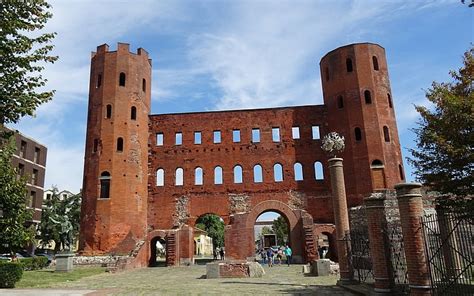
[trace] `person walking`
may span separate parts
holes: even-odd
[[[273,266],[273,250],[269,247],[266,252],[268,262],[268,266],[271,267]]]
[[[285,256],[286,254],[287,265],[290,266],[292,257],[292,251],[288,244],[284,250]]]
[[[220,252],[220,254],[221,260],[225,260],[225,252],[224,247],[221,247]]]
[[[262,248],[260,251],[260,254],[262,258],[262,264],[266,264],[267,259],[267,255],[265,249]]]

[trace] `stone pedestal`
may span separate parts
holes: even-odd
[[[222,262],[213,262],[206,265],[206,279],[219,278],[231,278],[262,277],[265,273],[263,268],[258,262],[232,261],[229,262],[226,261]]]
[[[329,276],[330,274],[330,260],[328,259],[320,259],[316,261],[316,272],[318,276]]]
[[[58,253],[60,254],[56,254],[55,259],[56,257],[56,267],[55,271],[58,272],[69,272],[73,270],[73,260],[74,254],[72,253]]]

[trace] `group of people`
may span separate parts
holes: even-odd
[[[289,246],[289,245],[284,246],[286,247],[272,248],[270,247],[266,249],[260,249],[259,252],[258,252],[262,259],[262,263],[265,264],[267,263],[269,267],[272,267],[274,263],[278,262],[279,265],[281,265],[283,259],[283,255],[285,256],[287,265],[290,266],[292,257],[292,250]]]
[[[224,247],[218,248],[220,247],[216,247],[213,252],[213,259],[216,260],[225,260],[225,251]]]

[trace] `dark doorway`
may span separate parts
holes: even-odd
[[[161,237],[162,236],[158,236],[154,238],[153,238],[150,243],[150,253],[149,266],[152,267],[163,267],[167,266],[166,261],[166,239]]]

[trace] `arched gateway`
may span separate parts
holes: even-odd
[[[386,99],[390,87],[384,48],[375,44],[365,43],[346,45],[330,52],[321,59],[320,65],[323,81],[324,104],[262,109],[150,115],[152,63],[147,52],[141,48],[135,53],[130,52],[128,44],[120,43],[116,51],[109,51],[108,45],[100,45],[92,55],[81,221],[80,248],[83,255],[109,254],[132,255],[136,265],[145,266],[156,261],[156,243],[165,244],[167,265],[192,264],[194,253],[194,224],[197,218],[207,213],[213,213],[224,219],[226,259],[245,259],[255,256],[253,225],[257,216],[266,211],[275,211],[287,218],[290,228],[290,240],[296,261],[305,262],[315,258],[318,241],[331,240],[334,220],[327,157],[321,148],[321,140],[325,134],[335,131],[347,138],[343,157],[348,206],[360,205],[364,196],[381,187],[391,188],[401,181],[402,162],[394,111]],[[384,172],[374,177],[373,160],[381,160]],[[373,56],[377,58],[378,68],[373,69]],[[346,64],[349,58],[351,62],[350,72]],[[364,98],[368,90],[371,102]]]

